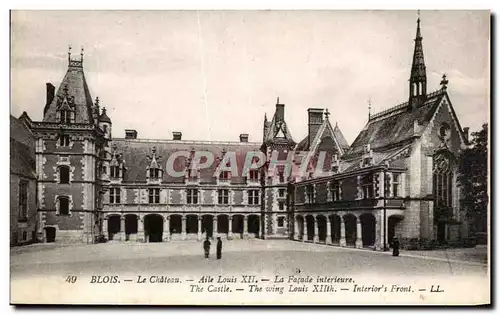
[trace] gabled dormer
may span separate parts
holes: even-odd
[[[75,109],[74,96],[70,96],[68,92],[68,88],[66,84],[63,89],[63,93],[57,96],[57,111],[56,113],[57,121],[62,124],[67,124],[74,123],[75,119]]]
[[[123,154],[117,151],[117,147],[115,143],[112,149],[111,156],[111,160],[109,165],[110,167],[110,180],[120,182],[124,179],[126,170],[124,158],[123,160]]]
[[[285,104],[281,104],[278,97],[277,101],[275,113],[271,122],[267,122],[267,117],[265,117],[264,124],[264,144],[279,143],[284,144],[295,145],[295,143],[288,128],[287,124],[285,120]]]
[[[364,149],[361,161],[360,162],[360,167],[363,168],[371,166],[374,164],[373,155],[373,151],[371,148],[370,144],[366,144],[364,147]]]
[[[148,166],[146,170],[146,179],[148,183],[161,183],[163,176],[163,170],[160,163],[161,161],[161,156],[158,156],[156,152],[156,147],[152,147],[152,155],[147,155],[148,161]]]
[[[191,148],[189,157],[186,161],[185,168],[185,183],[188,184],[199,184],[200,180],[200,175],[201,171],[197,164],[197,162],[195,159],[195,149]]]
[[[222,153],[221,151],[221,156],[217,157],[216,162],[217,169],[219,169],[220,170],[217,177],[217,184],[230,184],[232,175],[230,170],[227,170],[231,168],[231,163],[230,159],[225,159],[227,152],[226,148],[223,148]],[[223,166],[222,163],[226,163]]]

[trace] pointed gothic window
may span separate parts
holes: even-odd
[[[452,207],[452,198],[453,176],[453,167],[451,162],[449,158],[443,154],[438,154],[434,159],[433,184],[434,195],[436,200],[436,205],[441,206]]]

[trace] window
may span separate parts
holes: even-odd
[[[280,183],[284,183],[285,182],[284,175],[283,171],[279,171],[278,176],[279,174],[279,181]]]
[[[21,181],[19,184],[19,220],[24,221],[27,219],[27,210],[28,212],[27,206],[27,202],[28,182],[26,181]]]
[[[252,181],[257,181],[259,178],[259,171],[254,169],[255,170],[250,170],[249,173],[249,179]]]
[[[119,204],[120,202],[121,192],[120,188],[110,188],[110,203],[113,204]]]
[[[452,202],[453,173],[451,162],[448,158],[440,155],[434,161],[435,167],[433,177],[433,186],[434,194],[437,204],[441,206],[445,206],[452,207],[453,203]]]
[[[227,189],[219,189],[218,192],[218,203],[221,204],[229,204],[229,190]]]
[[[279,197],[285,197],[285,189],[279,189],[278,193]]]
[[[306,186],[306,202],[309,203],[313,203],[315,202],[315,198],[314,185],[311,184]]]
[[[149,178],[152,179],[159,179],[160,175],[160,169],[156,168],[153,168],[149,169]]]
[[[71,119],[70,112],[66,111],[67,110],[62,110],[60,113],[60,122],[63,123],[71,123]]]
[[[340,186],[340,182],[338,181],[332,181],[330,185],[330,192],[332,200],[333,201],[339,201],[341,198]]]
[[[279,202],[278,205],[279,210],[284,210],[285,206],[284,207],[284,202]]]
[[[228,180],[229,178],[229,172],[227,171],[221,171],[219,177],[220,180]]]
[[[372,174],[368,174],[361,177],[361,181],[362,197],[364,199],[369,199],[373,198],[374,194],[373,185],[373,176]]]
[[[106,166],[102,166],[102,174],[107,174],[107,167]]]
[[[150,188],[149,191],[149,203],[152,204],[157,204],[159,203],[160,195],[160,189],[158,188]]]
[[[399,193],[400,179],[400,174],[394,174],[393,172],[392,181],[392,196],[394,197],[398,197]]]
[[[198,204],[198,189],[187,189],[187,203],[190,204]]]
[[[257,190],[249,190],[248,193],[248,204],[251,205],[258,205],[259,203],[259,191]]]
[[[70,171],[68,166],[60,166],[59,169],[59,182],[62,184],[69,184],[70,176],[69,177]]]
[[[64,147],[65,146],[69,146],[70,144],[70,140],[69,135],[61,135],[59,140],[60,140],[59,144]]]
[[[115,166],[110,166],[110,177],[113,178],[119,178],[120,176],[120,167],[117,165],[113,165]]]
[[[25,231],[23,231],[22,238],[23,241],[26,241],[27,239],[27,232]]]
[[[281,216],[279,217],[278,218],[278,227],[282,228],[283,226],[284,228],[285,217]]]
[[[58,198],[59,204],[59,215],[69,215],[69,198],[64,196],[65,197],[60,197]]]

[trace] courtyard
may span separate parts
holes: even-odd
[[[345,248],[285,240],[254,240],[224,241],[222,260],[215,259],[215,243],[212,242],[210,259],[203,259],[202,242],[193,241],[160,243],[115,243],[87,245],[38,244],[11,249],[11,302],[66,303],[130,303],[130,299],[136,303],[170,304],[227,303],[232,300],[226,295],[211,296],[199,295],[194,300],[187,284],[167,287],[154,284],[146,286],[135,283],[138,276],[165,275],[195,282],[204,276],[216,276],[239,277],[243,274],[272,279],[278,274],[287,277],[292,275],[309,276],[351,276],[357,283],[378,284],[387,282],[420,286],[440,285],[447,293],[452,294],[461,288],[474,287],[483,288],[478,291],[469,291],[471,298],[475,295],[474,301],[480,301],[484,294],[489,291],[489,270],[482,257],[483,248],[467,249],[476,253],[467,261],[467,255],[456,253],[460,250],[450,250],[446,253],[432,252],[427,253],[403,251],[400,257],[393,257],[390,252]],[[236,303],[271,303],[278,301],[268,296],[251,295],[247,292]],[[116,277],[120,283],[89,284],[97,277]],[[316,302],[316,296],[301,295],[285,303]],[[371,301],[376,295],[357,296],[354,301]],[[348,295],[339,302],[330,296],[330,303],[350,301]],[[69,276],[77,277],[75,283],[66,282]],[[127,284],[128,279],[133,279],[133,283]],[[326,303],[322,300],[316,303]]]

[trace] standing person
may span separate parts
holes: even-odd
[[[205,254],[205,258],[207,258],[208,260],[209,256],[210,248],[211,244],[208,238],[208,236],[203,243],[204,252]]]
[[[222,253],[222,241],[220,237],[218,237],[217,248],[217,259],[221,259]]]
[[[400,245],[399,240],[397,237],[394,237],[392,243],[393,252],[393,256],[399,256],[399,249]]]

